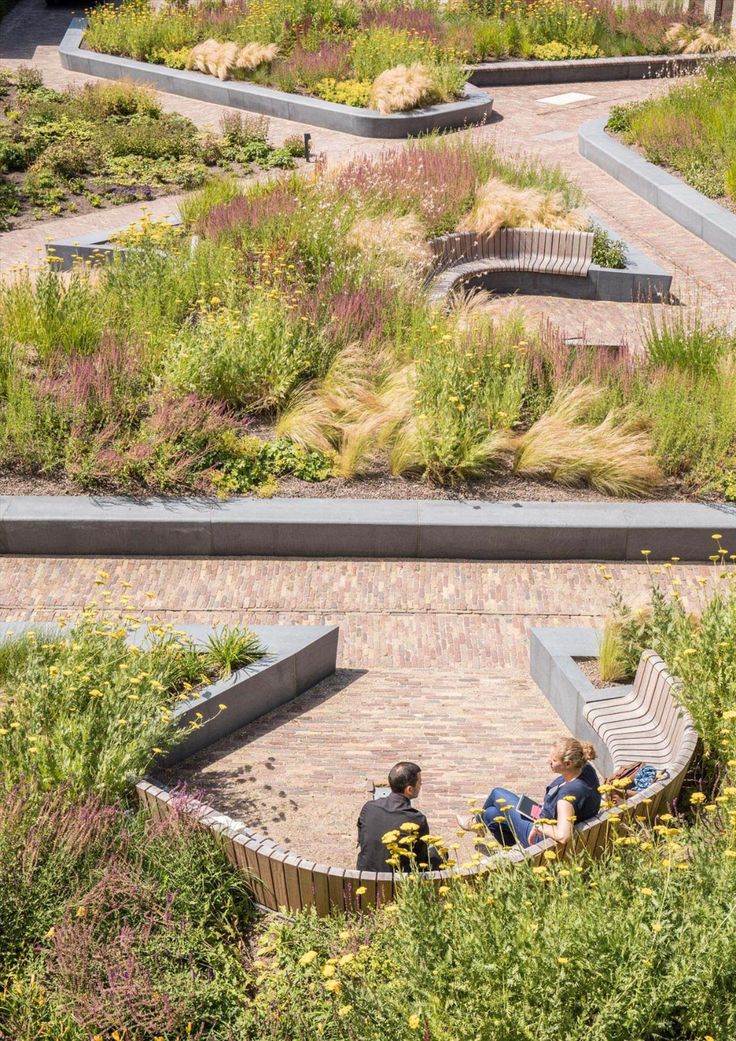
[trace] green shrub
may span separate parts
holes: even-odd
[[[174,728],[171,714],[177,695],[208,678],[208,669],[222,662],[201,657],[187,640],[160,628],[143,651],[124,643],[130,629],[116,619],[106,620],[90,607],[68,633],[31,631],[15,638],[28,644],[24,655],[5,660],[4,684],[13,694],[0,705],[0,780],[10,787],[20,776],[32,777],[41,788],[50,789],[63,783],[69,792],[82,797],[91,791],[107,797],[125,793],[131,779],[141,775],[159,752],[173,746],[186,734],[186,728]],[[256,640],[245,641],[238,635],[236,660],[242,665],[263,655]]]
[[[626,267],[627,258],[625,242],[615,238],[599,225],[593,224],[593,232],[594,236],[592,258],[593,263],[605,268],[614,269],[622,269]]]

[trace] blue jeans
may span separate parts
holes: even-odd
[[[512,846],[517,843],[524,847],[529,845],[529,834],[532,828],[532,822],[524,818],[514,809],[503,811],[501,807],[504,803],[514,805],[518,800],[518,795],[504,788],[496,787],[491,792],[486,801],[482,812],[480,816],[495,839],[503,846]],[[501,817],[501,821],[495,819]]]

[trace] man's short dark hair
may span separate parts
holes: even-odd
[[[418,765],[412,762],[398,762],[391,770],[388,778],[390,787],[392,792],[402,794],[407,787],[416,785],[421,769]]]

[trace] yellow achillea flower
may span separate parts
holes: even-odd
[[[299,966],[305,967],[311,964],[318,956],[318,952],[314,950],[310,950],[300,957],[299,962]]]
[[[419,1015],[414,1013],[409,1016],[407,1023],[410,1029],[415,1030],[419,1029],[421,1022]]]

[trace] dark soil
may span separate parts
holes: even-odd
[[[479,501],[612,502],[622,501],[587,488],[567,488],[547,482],[527,480],[510,474],[451,486],[439,486],[424,480],[389,476],[388,472],[377,469],[373,474],[348,480],[335,477],[322,482],[313,483],[290,477],[279,479],[276,498],[361,499]],[[131,498],[145,500],[155,494],[149,491],[128,492],[113,488],[83,489],[64,476],[43,476],[7,472],[0,475],[0,495],[125,495]],[[661,497],[643,501],[703,501],[687,495],[675,485],[666,488]],[[183,493],[171,493],[166,497],[181,498]],[[242,498],[257,498],[255,493]]]
[[[575,662],[586,677],[595,688],[602,689],[612,687],[623,686],[629,681],[607,682],[602,680],[600,676],[598,658],[576,658]]]

